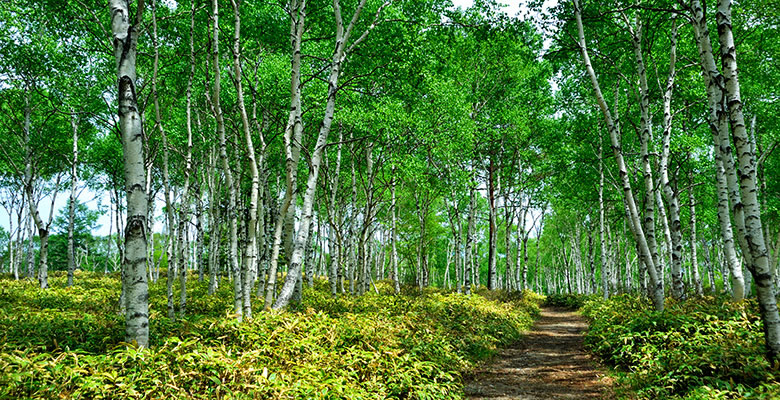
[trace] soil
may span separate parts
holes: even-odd
[[[529,333],[517,345],[501,350],[492,361],[487,363],[468,380],[465,389],[466,396],[470,399],[482,399],[503,400],[512,399],[525,400],[548,399],[612,399],[611,382],[604,369],[598,366],[597,359],[586,351],[583,344],[583,333],[587,327],[587,323],[582,316],[571,310],[556,308],[544,308],[540,318]]]

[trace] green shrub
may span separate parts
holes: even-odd
[[[544,301],[544,305],[554,307],[563,307],[573,309],[581,309],[588,300],[600,298],[596,295],[573,294],[554,294],[550,295],[547,295]]]
[[[620,369],[619,383],[640,398],[687,398],[691,399],[710,398],[775,398],[780,392],[777,380],[780,376],[764,358],[762,326],[758,316],[757,304],[752,300],[735,303],[725,298],[706,297],[680,302],[668,300],[665,312],[654,312],[644,300],[634,296],[622,295],[606,300],[587,301],[581,311],[590,321],[590,327],[585,339],[586,345],[608,363]]]
[[[166,318],[165,279],[150,285],[151,349],[139,350],[122,342],[124,322],[118,311],[119,284],[115,277],[80,272],[74,288],[64,289],[64,276],[53,274],[48,291],[39,290],[33,281],[0,281],[0,398],[35,398],[114,399],[118,398],[239,399],[245,398],[446,399],[462,397],[462,374],[503,346],[518,340],[539,312],[539,295],[494,293],[491,300],[481,296],[450,294],[434,289],[394,296],[390,284],[378,281],[379,294],[372,292],[360,297],[343,296],[332,298],[324,281],[304,290],[304,303],[287,312],[261,312],[258,307],[252,321],[239,323],[231,316],[232,294],[230,285],[223,285],[214,296],[207,295],[207,285],[192,278],[188,285],[188,317],[172,322]]]

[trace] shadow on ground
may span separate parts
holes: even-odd
[[[500,351],[494,359],[477,372],[465,388],[466,396],[471,399],[507,399],[525,400],[548,399],[612,399],[611,385],[603,370],[597,366],[595,358],[584,350],[583,337],[587,324],[583,317],[570,310],[555,308],[546,308],[530,333],[517,345]]]

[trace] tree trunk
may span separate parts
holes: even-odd
[[[473,253],[476,236],[476,217],[477,197],[476,183],[472,182],[469,189],[469,213],[467,223],[467,233],[465,249],[465,294],[470,295],[471,293],[472,279],[474,275],[475,263]]]
[[[737,300],[744,299],[744,279],[742,275],[741,265],[737,256],[729,213],[729,198],[733,202],[732,206],[739,210],[734,216],[734,221],[740,231],[740,227],[744,228],[744,218],[742,212],[742,206],[736,207],[738,201],[738,194],[731,193],[731,187],[736,188],[736,177],[729,173],[734,171],[731,149],[728,139],[728,117],[725,109],[724,100],[723,76],[717,71],[704,12],[698,0],[694,0],[693,5],[694,18],[693,25],[696,38],[708,96],[709,112],[709,125],[713,136],[718,198],[718,214],[724,245],[724,255],[732,277],[732,299]]]
[[[190,67],[186,92],[186,121],[187,143],[185,158],[185,181],[182,190],[181,201],[179,213],[178,240],[178,260],[177,264],[180,268],[179,275],[180,294],[179,305],[179,311],[181,318],[186,315],[187,292],[186,289],[187,269],[189,257],[189,246],[186,242],[185,237],[188,230],[190,219],[190,186],[192,171],[192,117],[191,113],[192,95],[192,83],[195,72],[194,39],[194,21],[195,7],[194,2],[191,2],[190,19],[190,33],[189,37],[190,57]],[[199,266],[200,276],[202,279],[202,270]]]
[[[217,176],[216,159],[216,151],[213,147],[209,154],[207,170],[206,182],[208,189],[209,208],[208,219],[209,241],[208,247],[209,261],[209,287],[208,291],[209,295],[214,295],[218,286],[218,276],[219,268],[218,247],[220,236],[219,208],[218,206],[219,192]]]
[[[156,282],[159,278],[159,263],[155,262],[154,255],[156,247],[155,238],[153,230],[154,223],[148,223],[147,226],[147,260],[151,260],[151,264],[147,262],[147,268],[149,271],[149,281]],[[153,160],[154,156],[145,162],[146,173],[145,171],[145,190],[147,197],[147,221],[154,221],[154,210],[156,194],[153,190],[152,183],[154,162]],[[151,246],[148,242],[151,239]],[[119,200],[117,198],[117,205]]]
[[[513,286],[513,273],[512,262],[515,261],[515,268],[519,267],[516,262],[518,257],[510,258],[511,242],[511,232],[512,222],[514,218],[514,214],[508,200],[508,195],[504,195],[505,202],[504,206],[505,232],[505,238],[504,242],[505,248],[505,288],[510,290],[516,288],[516,285]],[[515,252],[519,254],[520,248],[518,247]]]
[[[201,190],[201,183],[197,181],[195,185],[196,217],[196,227],[195,225],[196,233],[196,263],[198,267],[198,278],[199,282],[202,282],[204,278],[204,270],[205,266],[204,255],[204,241],[203,218],[203,202]]]
[[[310,234],[309,239],[305,246],[304,254],[304,258],[305,274],[307,282],[307,286],[311,288],[314,286],[315,268],[313,256],[315,243],[315,239],[313,234],[315,223],[314,218],[311,219],[309,228]]]
[[[67,277],[67,287],[72,287],[74,272],[76,267],[75,256],[74,226],[75,220],[75,207],[77,191],[78,153],[78,130],[79,126],[77,117],[74,113],[71,117],[72,139],[73,142],[72,147],[71,172],[71,186],[68,207],[68,242],[67,247],[68,266]],[[9,218],[10,221],[10,213]]]
[[[671,34],[670,57],[670,69],[663,97],[663,126],[662,153],[660,162],[661,184],[666,202],[669,208],[669,225],[671,250],[672,295],[679,299],[684,297],[684,288],[682,276],[682,233],[680,215],[679,194],[673,187],[669,177],[668,167],[670,152],[670,141],[672,126],[672,119],[671,104],[676,72],[677,26],[676,20],[672,21],[673,26]]]
[[[589,271],[589,275],[588,279],[589,283],[588,294],[596,293],[597,289],[596,279],[595,272],[595,258],[593,242],[593,232],[589,228],[588,233],[588,255]]]
[[[739,161],[739,185],[744,215],[744,242],[748,245],[742,248],[747,260],[747,264],[756,284],[758,301],[763,322],[766,345],[766,356],[770,363],[775,362],[780,355],[780,317],[775,296],[773,277],[763,233],[760,205],[758,201],[756,182],[757,180],[755,155],[747,132],[743,114],[737,66],[735,44],[732,31],[731,8],[731,0],[719,0],[717,16],[718,31],[721,48],[721,59],[729,116],[736,153]],[[693,1],[697,6],[699,1]]]
[[[371,236],[371,228],[373,221],[373,209],[374,179],[373,166],[372,145],[368,144],[366,148],[366,178],[364,186],[365,192],[365,205],[363,213],[363,219],[359,245],[359,266],[362,278],[359,289],[359,293],[362,294],[368,289],[369,279],[368,274],[370,257],[368,256]]]
[[[258,211],[259,173],[249,121],[244,99],[242,76],[241,59],[240,32],[241,28],[239,0],[231,0],[234,13],[233,72],[237,95],[237,104],[241,118],[247,153],[247,160],[250,166],[251,182],[249,208],[248,212],[249,216],[246,229],[247,237],[244,248],[244,254],[241,281],[243,282],[242,293],[244,318],[252,319],[251,296],[257,265],[257,217]]]
[[[291,27],[290,31],[292,59],[291,64],[291,83],[290,87],[291,99],[289,116],[284,135],[285,163],[286,167],[286,186],[284,198],[274,228],[274,233],[264,307],[269,308],[273,305],[276,292],[276,284],[279,254],[283,235],[285,239],[285,249],[288,259],[291,260],[292,244],[292,237],[294,225],[295,207],[294,201],[297,190],[297,164],[303,128],[302,122],[301,87],[300,75],[301,71],[301,43],[305,24],[306,8],[306,0],[291,0],[290,4],[291,18]]]
[[[456,189],[454,187],[451,192],[452,203],[449,208],[448,213],[450,226],[453,237],[453,253],[455,276],[455,285],[457,293],[462,293],[462,267],[461,265],[462,259],[460,255],[462,230],[459,208]]]
[[[699,297],[703,295],[703,287],[700,275],[698,261],[698,246],[697,229],[696,206],[696,200],[693,191],[693,186],[689,191],[689,195],[691,227],[691,239],[690,237],[691,252],[692,270],[694,285],[696,289],[696,293]]]
[[[362,0],[357,6],[349,24],[345,29],[341,16],[341,12],[338,0],[334,0],[334,12],[336,19],[336,44],[333,54],[328,81],[328,93],[325,111],[315,146],[311,156],[310,171],[303,200],[303,205],[300,229],[294,243],[292,253],[289,259],[288,273],[283,288],[272,308],[277,309],[286,307],[291,299],[294,288],[301,275],[301,263],[305,246],[308,239],[310,222],[313,217],[313,206],[317,180],[319,175],[322,158],[334,117],[339,76],[349,50],[346,46],[353,28],[367,0]],[[356,44],[368,33],[368,29],[365,34],[351,46]],[[374,24],[369,29],[373,28]]]
[[[426,198],[421,198],[425,194],[419,194],[415,196],[417,214],[418,218],[420,236],[417,248],[417,265],[418,269],[417,278],[418,288],[421,290],[427,286],[428,272],[426,237],[427,217],[429,209],[429,204]]]
[[[339,129],[339,137],[337,147],[335,168],[331,174],[330,185],[330,195],[328,201],[328,213],[330,229],[329,242],[330,263],[329,270],[329,278],[331,295],[336,297],[338,290],[340,273],[341,249],[340,224],[341,220],[340,215],[337,210],[337,196],[339,189],[339,179],[341,167],[343,140],[343,130]],[[394,204],[395,203],[391,203],[391,210]]]
[[[489,160],[488,175],[488,195],[489,217],[489,241],[488,264],[488,290],[496,290],[497,268],[497,247],[496,207],[495,202],[495,192],[496,188],[495,181],[495,172],[496,168],[494,162],[492,155]]]
[[[127,1],[111,0],[110,5],[111,24],[113,33],[114,51],[117,63],[118,77],[118,105],[119,125],[122,138],[127,202],[127,221],[125,229],[125,243],[123,259],[123,285],[125,293],[126,341],[136,344],[140,347],[147,347],[149,330],[148,299],[148,284],[146,278],[147,241],[146,236],[147,212],[147,197],[144,189],[145,179],[142,120],[136,98],[136,48],[144,7],[144,0],[139,0],[135,16],[135,21],[131,21]]]
[[[243,308],[243,290],[238,260],[238,216],[236,211],[237,203],[236,195],[237,191],[235,185],[232,171],[229,164],[229,158],[227,154],[227,146],[224,120],[220,100],[221,81],[220,76],[222,71],[219,66],[219,34],[220,30],[218,22],[219,13],[218,0],[213,0],[213,9],[212,13],[213,25],[213,58],[214,84],[211,102],[213,106],[217,125],[220,156],[229,198],[226,213],[226,218],[229,225],[229,244],[227,257],[233,279],[234,299],[234,312],[238,320],[242,320]]]
[[[35,179],[32,161],[32,149],[30,145],[31,117],[30,91],[29,87],[25,93],[24,123],[23,132],[23,139],[25,154],[24,185],[29,208],[29,213],[33,220],[38,231],[40,241],[39,256],[38,279],[41,290],[48,288],[48,242],[49,228],[52,218],[54,199],[56,199],[56,190],[53,196],[48,223],[45,223],[40,216],[37,203],[34,199],[34,195],[33,186]],[[32,233],[29,239],[31,244],[33,239]]]
[[[643,57],[641,45],[643,31],[638,12],[636,18],[636,28],[632,27],[627,17],[623,14],[624,19],[631,35],[639,79],[639,90],[640,128],[641,132],[640,139],[640,155],[645,186],[644,235],[652,263],[645,263],[649,266],[654,266],[658,280],[653,280],[656,287],[655,292],[659,292],[656,286],[660,285],[663,291],[663,280],[664,268],[662,260],[658,255],[658,248],[655,230],[655,200],[656,191],[650,158],[650,144],[653,138],[651,130],[652,126],[652,119],[649,108],[649,90],[647,80],[646,66]],[[665,228],[667,223],[664,210],[660,208],[661,218]],[[654,294],[654,299],[659,294]]]
[[[648,269],[652,284],[654,289],[652,299],[656,311],[662,311],[664,307],[663,284],[659,276],[653,256],[654,252],[648,243],[648,239],[651,235],[646,236],[633,195],[633,191],[621,149],[618,129],[614,122],[610,111],[605,101],[587,51],[580,8],[578,0],[574,0],[576,21],[578,29],[579,43],[585,66],[592,83],[598,104],[605,117],[620,175],[624,196],[628,210],[633,234],[640,250],[640,254]]]
[[[390,231],[391,239],[391,268],[394,291],[395,295],[400,293],[400,279],[398,265],[397,238],[397,210],[396,187],[395,175],[396,171],[395,167],[393,167],[392,172],[393,177],[390,184],[391,194],[391,233]]]
[[[156,1],[152,0],[152,21],[153,33],[152,37],[154,53],[153,64],[152,92],[155,116],[155,124],[162,139],[163,161],[162,169],[165,203],[167,219],[168,235],[169,237],[167,249],[167,306],[168,318],[172,320],[175,318],[175,312],[173,288],[173,282],[177,268],[177,256],[174,252],[175,224],[175,217],[173,203],[171,196],[171,189],[169,173],[169,148],[167,140],[167,136],[162,124],[157,87],[157,83],[159,60],[159,49],[157,32],[156,11]]]
[[[598,190],[599,212],[599,229],[600,251],[601,273],[601,279],[603,295],[603,299],[608,299],[610,294],[609,288],[610,276],[610,269],[608,265],[608,260],[605,236],[605,215],[604,192],[603,150],[603,145],[600,133],[599,142],[599,168],[599,186]]]
[[[35,273],[33,245],[33,241],[35,234],[35,228],[30,215],[26,219],[25,231],[28,232],[27,237],[27,248],[25,260],[25,268],[28,279],[33,279]]]

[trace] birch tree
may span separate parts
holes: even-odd
[[[123,283],[126,301],[125,307],[126,331],[127,342],[135,343],[140,347],[148,347],[149,331],[148,288],[146,273],[147,241],[146,235],[147,217],[147,200],[145,188],[144,150],[143,146],[144,134],[136,96],[136,58],[140,26],[143,22],[144,0],[138,0],[134,16],[130,15],[129,0],[111,0],[110,5],[111,24],[118,82],[118,115],[120,132],[122,137],[127,206],[127,222],[124,230],[125,246],[123,261]]]
[[[346,25],[342,16],[341,6],[339,0],[333,0],[333,10],[336,24],[335,35],[335,48],[331,57],[327,97],[324,114],[314,149],[311,154],[310,171],[306,184],[306,190],[303,197],[302,217],[299,231],[294,244],[288,267],[288,273],[280,294],[272,307],[276,309],[286,307],[292,297],[293,291],[301,273],[301,265],[305,244],[308,240],[310,222],[313,217],[312,213],[317,180],[319,175],[323,155],[334,117],[336,101],[339,85],[339,77],[348,56],[356,46],[360,44],[374,28],[379,21],[379,15],[389,2],[380,5],[373,21],[360,36],[350,42],[353,30],[358,22],[367,0],[361,0],[355,8],[352,17]]]
[[[642,261],[647,267],[653,289],[652,301],[656,310],[662,311],[664,307],[664,293],[663,284],[653,256],[653,251],[649,245],[649,241],[642,223],[640,217],[620,144],[619,134],[611,112],[603,96],[595,71],[592,66],[587,48],[582,20],[582,12],[578,0],[573,0],[578,36],[578,45],[582,55],[584,65],[593,87],[597,103],[604,116],[612,144],[613,153],[617,163],[623,191],[623,195],[628,211],[628,215],[632,233],[638,245]],[[649,200],[652,204],[655,199]]]

